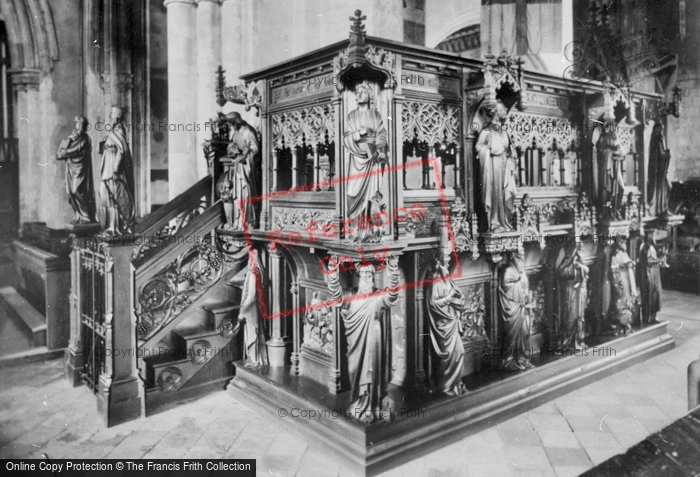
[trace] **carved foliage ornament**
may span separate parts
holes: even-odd
[[[296,229],[306,231],[310,229],[314,231],[321,231],[326,224],[331,224],[333,220],[333,212],[327,211],[303,209],[282,209],[274,209],[273,224],[273,228],[280,230]]]

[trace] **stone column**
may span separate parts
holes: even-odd
[[[168,144],[169,198],[173,199],[197,181],[197,176],[192,173],[197,150],[195,130],[188,131],[185,126],[196,122],[196,64],[195,43],[196,39],[195,0],[165,0],[164,4],[167,8],[168,76],[168,122],[171,128],[168,135]]]
[[[242,20],[244,0],[222,0],[220,29],[221,33],[221,64],[226,72],[227,84],[232,85],[237,84],[239,76],[243,74],[242,63],[243,39]]]
[[[270,338],[267,343],[269,360],[270,366],[280,367],[286,364],[287,341],[285,321],[287,317],[279,315],[283,311],[284,303],[284,295],[286,291],[284,276],[284,259],[279,250],[269,250],[271,277],[271,286],[270,295],[272,299],[272,315],[275,317],[271,319],[270,328]]]
[[[211,138],[211,130],[204,127],[208,120],[215,118],[218,107],[216,102],[215,81],[217,68],[221,63],[221,9],[220,0],[196,0],[197,4],[196,13],[196,92],[197,98],[195,142],[195,162],[196,180],[207,175],[207,163],[204,157],[201,147],[205,140]]]

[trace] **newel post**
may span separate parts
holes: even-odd
[[[132,283],[133,272],[131,258],[135,237],[121,237],[108,238],[104,246],[105,256],[105,293],[104,297],[105,367],[99,379],[98,394],[98,411],[108,427],[141,417],[141,401],[139,395],[139,381],[137,375],[137,348]]]

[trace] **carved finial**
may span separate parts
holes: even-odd
[[[365,39],[365,27],[362,22],[366,20],[366,16],[364,16],[360,10],[355,10],[355,17],[349,17],[352,23],[349,36],[351,43],[363,43]]]

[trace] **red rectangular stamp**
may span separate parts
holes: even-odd
[[[304,313],[313,310],[385,294],[396,293],[403,290],[422,287],[437,282],[451,280],[462,275],[451,218],[450,208],[443,185],[439,159],[434,157],[410,161],[398,166],[384,166],[286,190],[238,200],[236,206],[244,218],[246,208],[255,203],[264,203],[277,199],[294,200],[295,195],[311,191],[337,188],[343,185],[348,197],[345,217],[338,219],[336,207],[333,221],[309,220],[303,229],[286,230],[274,226],[264,232],[271,251],[296,247],[327,251],[318,264],[320,271],[332,288],[332,284],[339,271],[356,270],[361,278],[365,269],[373,273],[388,268],[392,270],[398,269],[398,257],[411,247],[411,237],[395,238],[394,230],[409,221],[419,221],[425,218],[429,209],[423,204],[414,202],[409,206],[398,206],[390,210],[382,203],[383,199],[381,192],[369,197],[365,203],[360,203],[367,197],[366,190],[379,191],[382,177],[386,175],[399,174],[410,168],[428,168],[434,171],[435,196],[432,201],[438,200],[445,226],[439,226],[433,242],[427,241],[431,248],[443,252],[437,254],[435,271],[432,276],[406,283],[392,283],[387,287],[378,290],[371,286],[360,286],[356,293],[306,305],[277,311],[269,310],[261,277],[257,275],[257,255],[253,253],[255,242],[261,242],[259,235],[255,239],[247,221],[243,220],[242,224],[249,253],[249,270],[256,270],[256,287],[263,318],[267,320]],[[454,271],[449,273],[450,257],[454,264]]]

